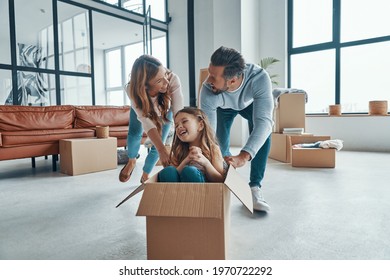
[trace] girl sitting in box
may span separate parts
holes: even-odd
[[[224,164],[224,160],[212,129],[208,121],[206,116],[202,110],[195,108],[184,108],[176,113],[174,118],[175,128],[175,132],[170,155],[170,161],[172,165],[164,168],[158,175],[158,182],[223,182],[225,177]]]

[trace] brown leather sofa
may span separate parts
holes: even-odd
[[[75,106],[69,105],[38,107],[11,105],[0,105],[0,160],[5,160],[25,158],[33,158],[33,168],[35,165],[35,157],[53,155],[53,170],[56,170],[57,161],[59,152],[59,140],[74,138],[95,137],[95,130],[96,126],[109,126],[109,137],[117,137],[117,146],[122,147],[126,146],[126,142],[128,129],[130,106]]]

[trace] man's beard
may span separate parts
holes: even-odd
[[[224,87],[221,89],[216,89],[215,87],[211,86],[213,90],[212,90],[215,95],[221,94],[222,93],[228,90],[230,88],[227,86],[227,82],[225,79]]]

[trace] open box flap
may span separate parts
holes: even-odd
[[[252,194],[250,188],[248,184],[241,176],[236,170],[234,167],[230,166],[229,167],[226,178],[224,183],[230,190],[243,204],[253,215],[253,205]]]
[[[247,183],[235,169],[231,165],[229,167],[226,178],[224,183],[230,190],[243,204],[252,214],[253,212],[253,203],[252,196],[250,188]],[[157,181],[158,174],[157,173],[137,188],[115,207],[118,207],[135,195],[140,192],[144,190],[145,184],[158,182]]]
[[[158,173],[154,175],[153,176],[143,183],[132,192],[116,206],[116,208],[118,207],[135,195],[140,192],[144,190],[146,182],[147,183],[152,183],[157,182],[158,174]]]

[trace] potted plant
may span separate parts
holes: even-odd
[[[271,74],[267,69],[276,63],[280,61],[279,59],[272,57],[264,57],[266,58],[262,58],[259,64],[263,69],[267,70],[267,71],[270,75],[271,81],[273,85],[278,85],[278,81],[275,79],[279,76],[276,74]]]

